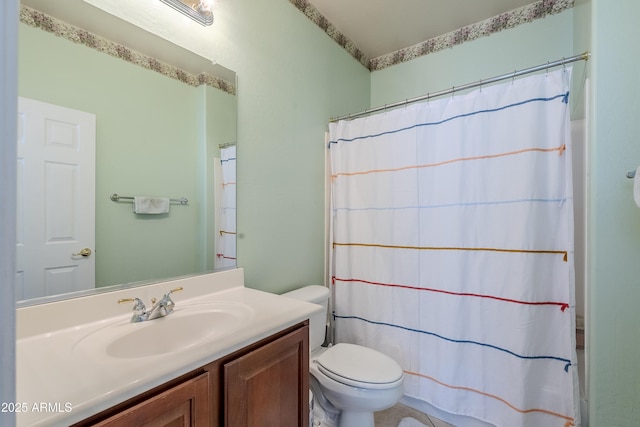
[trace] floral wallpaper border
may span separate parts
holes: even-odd
[[[343,34],[307,0],[290,0],[290,2],[308,18],[318,26],[337,43],[342,47],[365,67],[370,69],[369,64],[369,59],[365,56],[363,52],[359,50],[355,44]]]
[[[224,91],[232,95],[236,94],[235,85],[218,77],[205,73],[196,75],[160,61],[154,58],[140,53],[120,44],[116,43],[85,30],[71,25],[27,6],[20,6],[20,21],[25,24],[48,32],[76,43],[81,44],[98,51],[159,73],[194,87],[205,85]]]
[[[335,41],[346,50],[357,60],[372,72],[439,51],[507,29],[542,18],[548,15],[557,14],[574,6],[574,0],[539,0],[530,4],[442,35],[380,57],[369,59],[344,35],[340,32],[307,0],[290,0],[291,3],[322,29]]]

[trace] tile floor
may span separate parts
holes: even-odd
[[[456,427],[437,419],[429,416],[410,407],[400,404],[398,404],[393,407],[384,411],[374,413],[375,427],[397,427],[401,420],[406,417],[411,417],[419,421],[427,427]]]

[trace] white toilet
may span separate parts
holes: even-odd
[[[323,286],[311,285],[283,294],[284,296],[321,305],[326,309],[314,317],[310,318],[310,383],[316,405],[320,406],[329,419],[338,420],[339,427],[374,427],[373,413],[394,406],[403,395],[403,373],[401,367],[391,358],[375,350],[358,345],[341,343],[328,347],[322,347],[325,337],[325,330],[329,296],[329,290]]]

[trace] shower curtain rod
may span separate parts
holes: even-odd
[[[463,85],[417,97],[365,110],[361,112],[349,114],[330,119],[330,122],[335,122],[346,119],[348,120],[364,116],[381,111],[402,106],[421,101],[429,100],[429,99],[446,95],[452,94],[456,92],[474,88],[484,85],[490,84],[504,80],[511,79],[524,75],[575,62],[584,60],[588,60],[590,56],[589,51],[584,53],[567,58],[562,59],[517,71]]]

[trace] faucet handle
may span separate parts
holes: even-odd
[[[173,310],[175,306],[175,302],[171,299],[170,295],[175,292],[182,291],[183,289],[182,287],[178,287],[168,291],[164,294],[163,298],[160,303],[164,312],[164,315],[170,314]]]
[[[144,303],[138,298],[125,298],[117,300],[118,304],[129,302],[134,302],[133,311],[134,312],[132,317],[131,322],[135,323],[136,322],[140,322],[146,320],[146,308]]]
[[[164,296],[165,299],[169,298],[171,293],[182,291],[183,289],[183,287],[179,287],[172,289],[165,293]]]
[[[117,303],[120,304],[129,302],[133,302],[134,304],[133,310],[137,310],[144,311],[146,308],[144,303],[138,298],[125,298],[117,300]]]

